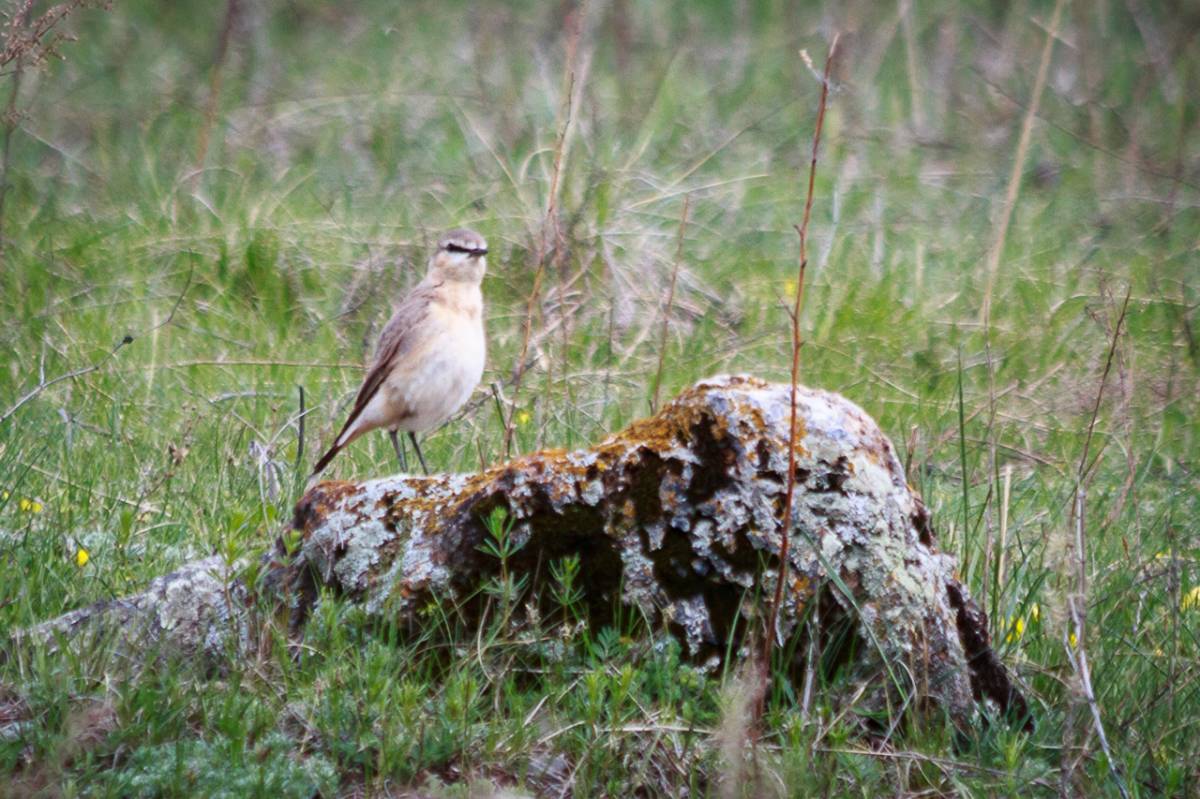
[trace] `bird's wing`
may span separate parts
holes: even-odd
[[[398,360],[419,342],[419,329],[423,321],[428,315],[435,296],[437,285],[423,282],[404,298],[381,333],[373,363],[357,395],[352,409],[329,451],[320,459],[314,469],[314,474],[322,470],[345,443],[340,440],[352,427],[363,411],[372,400]]]
[[[416,334],[422,322],[428,315],[435,296],[436,286],[422,282],[404,298],[381,333],[373,363],[357,395],[354,406],[345,426],[350,426],[375,395],[399,358],[416,345],[420,337]]]

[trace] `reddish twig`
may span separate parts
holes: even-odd
[[[1100,383],[1090,419],[1084,446],[1077,473],[1077,483],[1081,486],[1085,481],[1089,468],[1088,457],[1097,421],[1107,377],[1110,372],[1119,336],[1126,317],[1133,287],[1129,286],[1127,290],[1108,349]]]
[[[835,34],[830,44],[825,61],[818,111],[813,137],[806,200],[801,224],[796,226],[800,243],[796,293],[790,314],[792,343],[788,468],[782,520],[779,560],[779,573],[764,635],[762,666],[765,678],[769,672],[772,653],[775,641],[778,613],[785,597],[784,591],[789,575],[789,557],[792,508],[795,490],[795,479],[797,423],[797,391],[802,340],[799,327],[804,295],[804,284],[808,260],[807,255],[808,229],[814,197],[815,175],[822,128],[826,110],[830,81],[830,74],[839,36]]]

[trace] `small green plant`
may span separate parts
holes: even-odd
[[[496,559],[498,563],[498,574],[484,590],[488,594],[499,601],[501,612],[501,619],[506,623],[511,616],[513,609],[524,592],[528,581],[528,575],[515,576],[511,573],[510,560],[524,547],[525,541],[517,541],[512,534],[516,519],[508,514],[508,510],[501,505],[491,511],[484,521],[486,532],[486,540],[477,548],[482,552]]]
[[[553,581],[552,594],[555,601],[558,605],[565,625],[582,619],[581,606],[583,599],[583,589],[579,583],[580,569],[580,555],[576,553],[551,563],[551,576]]]

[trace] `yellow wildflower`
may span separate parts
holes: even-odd
[[[787,279],[784,284],[784,294],[788,299],[792,299],[795,297],[797,289],[797,282],[793,279]]]
[[[7,501],[11,495],[8,490],[0,490],[0,500]]]
[[[1005,639],[1007,643],[1013,643],[1021,638],[1025,629],[1025,622],[1023,618],[1017,617],[1013,623],[1011,628]]]
[[[529,424],[533,416],[527,411],[523,410],[518,412],[516,420],[519,426],[524,426]]]
[[[24,512],[35,513],[41,513],[44,509],[42,504],[38,501],[26,498],[22,498],[19,502],[19,509]]]
[[[1039,604],[1035,603],[1030,606],[1030,613],[1029,613],[1031,621],[1036,623],[1040,621],[1040,609]]]
[[[1069,633],[1068,640],[1071,648],[1076,648],[1078,644],[1077,635],[1073,631]]]
[[[82,568],[90,561],[90,553],[84,547],[79,547],[75,555],[75,561],[78,567]]]
[[[1200,610],[1200,584],[1185,594],[1181,602],[1181,610]]]

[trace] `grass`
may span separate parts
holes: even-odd
[[[997,646],[1030,694],[1039,725],[1031,735],[995,723],[957,740],[939,723],[914,724],[873,752],[851,704],[820,690],[807,717],[787,685],[771,693],[755,764],[738,763],[738,675],[704,673],[632,618],[598,631],[506,611],[477,636],[440,607],[416,641],[330,598],[311,621],[299,663],[278,649],[204,673],[178,662],[123,676],[93,660],[44,659],[0,665],[0,705],[24,721],[0,728],[0,795],[139,796],[471,795],[502,788],[545,795],[1119,795],[1069,659],[1076,477],[1122,299],[1132,293],[1090,445],[1085,514],[1087,621],[1082,642],[1117,769],[1132,796],[1185,796],[1199,793],[1200,517],[1196,244],[1200,232],[1196,12],[1166,4],[1072,4],[1064,11],[982,325],[988,265],[1053,4],[742,4],[588,4],[571,81],[564,78],[570,27],[561,7],[363,3],[346,8],[305,1],[243,5],[217,83],[210,79],[224,12],[201,4],[126,3],[72,14],[62,59],[22,75],[4,211],[0,415],[41,383],[99,364],[44,388],[0,424],[0,631],[129,592],[194,556],[256,552],[291,510],[313,456],[335,430],[391,302],[418,278],[436,233],[455,224],[477,227],[493,246],[488,280],[489,382],[497,382],[501,408],[482,388],[470,412],[422,442],[436,468],[472,470],[501,459],[510,418],[513,451],[586,444],[650,410],[664,340],[661,398],[711,373],[737,371],[787,380],[798,221],[819,87],[797,52],[823,53],[828,27],[843,32],[818,169],[806,284],[802,382],[840,391],[863,406],[892,437],[964,579],[988,609]],[[336,460],[330,476],[374,475],[395,468],[385,435],[358,441]],[[212,84],[221,86],[202,171],[194,164]],[[521,608],[513,578],[493,588],[495,608]],[[511,390],[529,311],[531,368]],[[297,466],[301,387],[305,395],[304,454]]]

